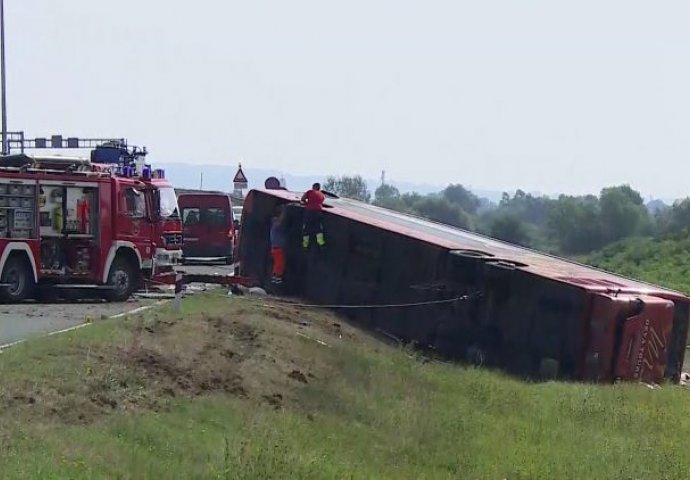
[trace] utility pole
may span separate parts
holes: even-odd
[[[203,190],[203,172],[200,172],[200,188],[198,189]],[[0,0],[1,1],[3,0]]]
[[[6,99],[6,74],[5,51],[5,33],[4,10],[4,0],[0,0],[0,60],[1,66],[0,81],[1,99],[0,97],[2,113],[2,154],[5,155],[8,153],[7,132],[7,122]]]

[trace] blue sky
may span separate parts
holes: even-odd
[[[460,182],[475,188],[579,193],[596,192],[603,186],[628,182],[646,194],[664,197],[687,197],[690,172],[690,28],[690,3],[677,1],[655,2],[630,0],[553,2],[544,0],[442,1],[323,0],[181,1],[5,0],[7,23],[8,106],[10,129],[37,135],[123,136],[150,149],[152,161],[236,165],[240,159],[247,166],[306,174],[359,174],[376,179],[384,168],[389,179],[434,184]]]

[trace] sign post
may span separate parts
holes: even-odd
[[[234,189],[234,193],[233,191],[234,196],[239,198],[243,198],[243,190],[248,189],[248,180],[244,173],[242,169],[241,163],[240,163],[237,171],[233,179]]]
[[[0,90],[2,143],[2,154],[4,155],[9,154],[7,131],[7,117],[6,94],[6,74],[5,51],[5,32],[4,9],[4,0],[0,0],[0,68]]]
[[[181,305],[182,293],[183,277],[182,273],[177,272],[175,279],[175,295],[173,303],[174,310],[177,314],[181,312]]]

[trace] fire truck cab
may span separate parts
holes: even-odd
[[[90,290],[111,301],[124,301],[145,282],[166,282],[167,275],[174,278],[173,266],[181,262],[182,227],[174,188],[166,181],[163,170],[154,170],[143,162],[146,150],[130,152],[121,146],[99,146],[91,153],[91,159],[81,157],[10,155],[0,158],[0,302],[15,302],[37,297],[44,292]]]

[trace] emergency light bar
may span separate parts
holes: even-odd
[[[137,169],[136,165],[118,165],[115,170],[115,174],[122,177],[131,178],[139,176],[145,181],[149,181],[153,179],[165,179],[165,173],[164,169],[154,169],[149,165],[145,165],[140,174]]]

